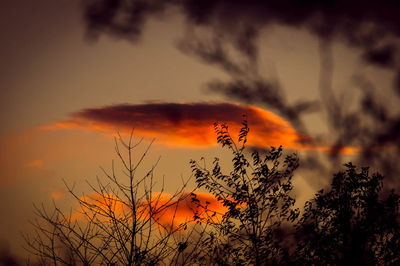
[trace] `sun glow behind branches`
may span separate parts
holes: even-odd
[[[167,229],[178,230],[185,224],[191,224],[198,221],[210,221],[211,217],[213,221],[220,221],[228,209],[222,202],[217,200],[214,196],[208,193],[196,193],[195,201],[192,194],[186,191],[179,198],[173,199],[171,195],[167,193],[154,193],[150,202],[142,201],[135,204],[135,218],[140,221],[151,219],[157,225],[160,230]],[[112,194],[101,194],[93,192],[79,199],[80,207],[69,216],[70,221],[93,221],[93,217],[104,223],[112,223],[113,219],[127,222],[131,221],[134,217],[129,201],[120,198]]]

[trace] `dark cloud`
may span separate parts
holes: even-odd
[[[252,129],[252,133],[249,139],[249,144],[259,147],[277,146],[282,145],[290,149],[315,149],[326,150],[328,147],[318,147],[311,137],[298,133],[286,120],[266,110],[252,106],[229,103],[201,103],[155,103],[132,105],[124,104],[88,109],[72,114],[69,120],[56,122],[42,127],[44,129],[60,129],[71,128],[87,130],[95,130],[109,134],[113,134],[118,130],[128,134],[134,128],[136,134],[156,138],[158,142],[168,145],[189,146],[205,146],[216,145],[216,137],[213,127],[213,123],[226,123],[235,135],[242,127],[243,115],[247,115],[249,125]]]
[[[191,120],[201,124],[205,122],[210,124],[210,120],[217,121],[231,122],[240,121],[243,114],[256,112],[250,107],[228,103],[159,103],[153,103],[133,105],[128,104],[116,105],[98,108],[88,109],[73,114],[74,117],[80,117],[95,121],[99,121],[113,123],[128,126],[134,125],[139,127],[150,128],[164,128],[164,124],[173,125],[178,125],[186,121]],[[255,120],[259,120],[258,115],[255,115]]]

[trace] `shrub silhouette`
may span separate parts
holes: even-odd
[[[377,265],[399,264],[400,258],[399,196],[392,191],[385,198],[383,191],[383,176],[377,174],[369,175],[369,168],[362,168],[359,172],[352,163],[347,163],[345,171],[335,174],[329,191],[320,190],[311,201],[306,202],[304,213],[297,226],[298,240],[299,240],[296,255],[298,264],[329,265]]]
[[[203,187],[212,194],[228,208],[220,220],[214,219],[215,213],[203,206],[204,210],[209,212],[209,218],[206,222],[211,223],[211,228],[203,239],[201,250],[196,258],[198,263],[203,263],[207,261],[212,264],[225,265],[244,265],[279,264],[287,260],[288,253],[283,244],[283,234],[287,231],[284,225],[294,222],[298,216],[299,211],[293,207],[296,200],[289,195],[292,189],[292,177],[295,170],[298,166],[298,158],[296,154],[291,154],[282,159],[282,148],[271,148],[262,155],[257,151],[253,151],[250,159],[248,151],[245,146],[249,130],[246,119],[239,134],[238,142],[234,141],[230,135],[226,125],[215,124],[215,129],[218,136],[217,140],[222,146],[230,149],[233,154],[233,170],[228,174],[223,174],[218,157],[214,160],[212,170],[196,161],[191,161],[192,169],[199,187]]]

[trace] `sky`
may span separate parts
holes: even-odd
[[[2,37],[0,44],[0,242],[16,254],[23,254],[21,232],[26,232],[33,215],[33,204],[49,204],[53,201],[65,207],[73,205],[62,180],[74,185],[80,193],[86,193],[88,187],[84,180],[93,181],[102,174],[99,165],[107,169],[115,157],[113,136],[120,131],[124,137],[133,127],[136,138],[144,137],[144,143],[155,140],[142,168],[150,167],[161,157],[156,172],[167,180],[167,191],[179,188],[181,177],[191,177],[189,159],[208,158],[210,163],[214,157],[229,155],[217,146],[213,122],[226,122],[236,135],[245,113],[249,122],[250,132],[248,145],[257,148],[283,145],[285,149],[300,153],[305,165],[323,157],[321,165],[340,165],[343,160],[352,159],[375,164],[378,171],[385,161],[386,170],[394,166],[385,158],[397,159],[398,135],[397,96],[393,82],[399,74],[398,25],[387,7],[379,7],[375,15],[368,7],[361,9],[366,18],[353,15],[354,6],[348,6],[348,12],[339,12],[342,6],[330,7],[336,12],[325,12],[325,7],[315,7],[316,13],[332,19],[322,23],[307,18],[314,16],[293,7],[294,12],[281,12],[279,7],[263,10],[257,7],[259,1],[243,10],[243,0],[230,7],[225,0],[203,6],[185,4],[168,7],[170,0],[163,6],[157,1],[138,15],[137,26],[126,29],[123,21],[119,24],[93,16],[94,9],[79,1],[18,0],[1,2],[0,30]],[[309,173],[305,170],[295,177],[296,191],[300,203],[311,196],[314,191],[329,183],[329,174]],[[345,27],[347,19],[356,30],[362,23],[386,29],[379,34],[380,42],[372,38],[369,43]],[[223,12],[232,12],[235,21]],[[271,13],[267,20],[261,11]],[[392,184],[397,185],[396,179],[388,177]],[[323,28],[330,23],[340,26]],[[143,152],[145,147],[139,147],[137,153]]]

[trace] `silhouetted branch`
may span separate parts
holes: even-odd
[[[110,174],[102,168],[106,178],[106,183],[98,177],[95,185],[88,183],[92,192],[86,195],[80,196],[74,191],[74,186],[66,185],[68,191],[78,203],[79,209],[66,213],[58,208],[54,202],[52,211],[43,205],[39,207],[35,206],[36,219],[32,222],[36,232],[32,235],[25,235],[26,249],[34,255],[54,264],[63,264],[68,265],[78,263],[85,265],[101,264],[114,265],[135,265],[140,264],[149,265],[160,264],[175,258],[179,252],[178,245],[174,238],[176,234],[188,226],[190,219],[186,221],[176,221],[176,213],[180,204],[185,200],[188,194],[184,192],[190,179],[183,181],[182,187],[170,196],[164,193],[164,186],[159,192],[155,192],[154,171],[158,161],[141,177],[137,176],[138,171],[150,148],[152,142],[148,145],[143,153],[135,158],[133,152],[141,140],[137,143],[132,143],[133,131],[128,142],[124,142],[120,136],[116,142],[115,150],[127,175],[127,182],[117,176],[113,162]],[[158,220],[166,211],[176,209],[167,224]],[[119,142],[126,151],[125,155],[121,152]]]

